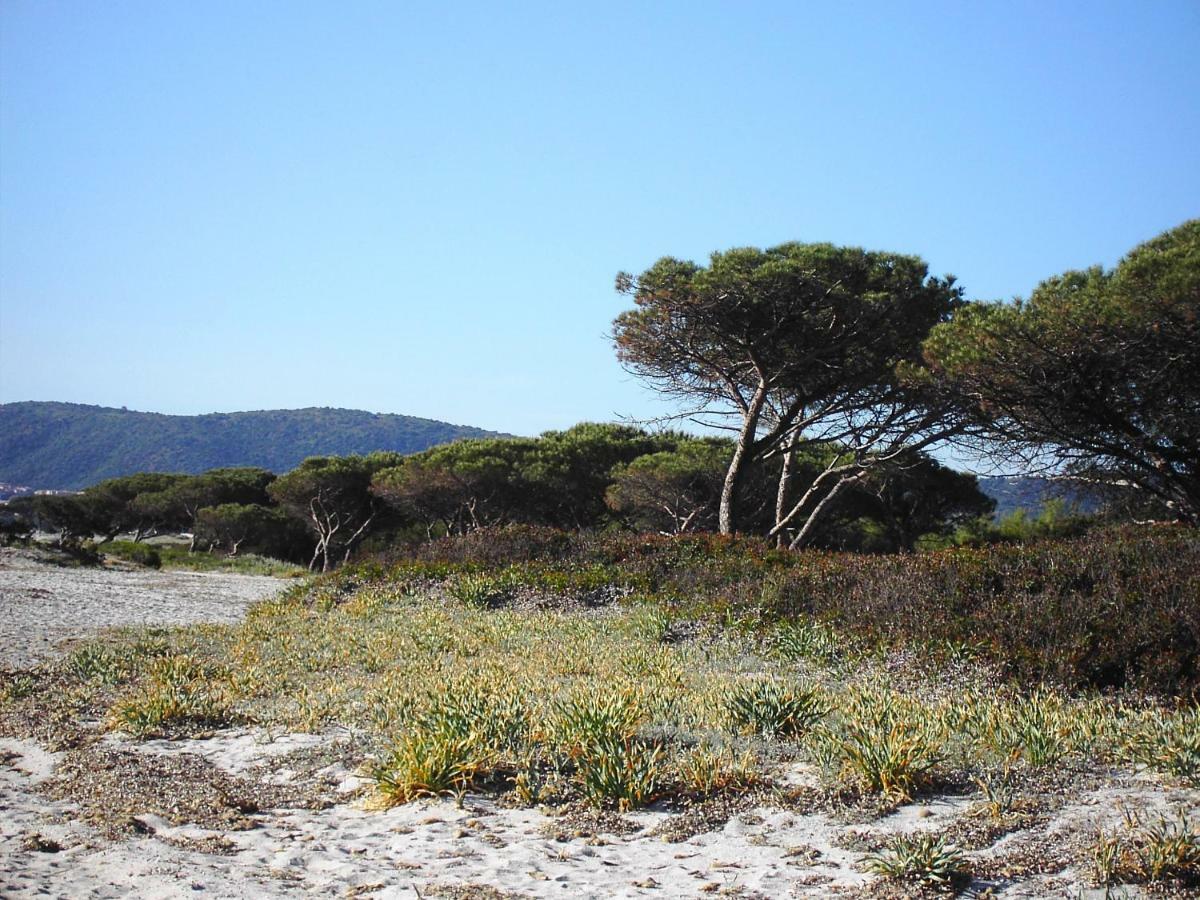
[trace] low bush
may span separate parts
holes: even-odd
[[[1126,526],[1093,530],[1071,538],[884,556],[781,551],[755,539],[700,535],[677,537],[618,534],[575,534],[527,527],[489,530],[429,543],[344,573],[346,577],[445,578],[457,571],[503,568],[514,581],[546,590],[568,590],[576,583],[594,592],[597,581],[607,581],[614,597],[630,593],[658,601],[678,617],[714,616],[729,621],[794,623],[796,629],[780,641],[779,652],[788,656],[829,655],[837,650],[829,628],[871,644],[966,647],[1003,665],[1011,676],[1025,683],[1053,682],[1071,689],[1135,688],[1162,695],[1200,696],[1200,531],[1180,526]]]

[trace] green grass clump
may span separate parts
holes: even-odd
[[[676,764],[679,783],[684,791],[693,795],[706,796],[730,790],[737,791],[749,789],[761,783],[763,779],[756,767],[756,761],[749,750],[738,756],[728,747],[718,749],[706,743],[702,743],[680,758]]]
[[[139,738],[221,727],[232,723],[235,718],[216,684],[217,678],[212,668],[189,656],[166,656],[153,661],[145,678],[134,692],[115,704],[109,715],[113,725]]]
[[[380,795],[388,805],[406,802],[424,796],[433,796],[460,791],[470,782],[479,765],[479,750],[474,735],[462,733],[449,723],[424,723],[402,736],[386,760],[372,771],[372,775]]]
[[[816,689],[789,685],[773,680],[756,679],[742,682],[730,690],[726,700],[728,713],[733,726],[745,733],[757,734],[768,737],[792,737],[805,733],[827,713],[829,708],[820,691]]]
[[[663,747],[660,743],[641,742],[631,737],[618,737],[614,735],[588,745],[575,759],[578,779],[585,797],[598,806],[614,802],[621,811],[644,807],[655,798],[662,775]]]
[[[910,836],[902,835],[896,837],[887,848],[866,858],[863,863],[865,870],[893,879],[911,881],[936,887],[949,887],[968,879],[966,859],[961,850],[941,837],[930,833],[922,833]]]
[[[67,672],[78,681],[112,685],[128,682],[140,674],[151,661],[168,653],[168,643],[161,637],[162,631],[157,629],[140,634],[134,639],[116,643],[96,641],[85,643],[68,656],[64,664]]]
[[[933,770],[945,758],[939,725],[920,704],[891,690],[876,686],[853,689],[843,701],[838,722],[817,739],[829,743],[832,757],[840,762],[842,773],[851,777],[865,790],[899,800],[907,800],[930,783]]]
[[[1100,884],[1173,882],[1186,888],[1200,885],[1200,829],[1181,808],[1174,816],[1159,815],[1149,822],[1132,813],[1127,814],[1125,834],[1101,833],[1093,848],[1092,859],[1095,877]]]
[[[514,586],[512,579],[502,574],[496,575],[481,573],[465,573],[449,580],[446,584],[446,589],[449,594],[461,603],[477,609],[486,609],[501,605],[510,599]]]
[[[632,692],[611,692],[577,691],[558,703],[551,725],[553,735],[561,751],[572,757],[584,755],[592,748],[631,738],[636,732],[643,717],[636,695]]]
[[[794,621],[782,623],[771,636],[770,645],[775,655],[785,661],[806,659],[825,664],[830,664],[845,656],[847,638],[825,623]]]
[[[1039,690],[1030,696],[996,708],[996,713],[992,718],[989,740],[996,750],[1013,759],[1024,759],[1030,766],[1041,767],[1057,763],[1073,749],[1073,732],[1077,723],[1074,712],[1068,710],[1061,697]]]
[[[1128,737],[1126,747],[1127,755],[1134,760],[1160,772],[1177,777],[1194,787],[1200,787],[1200,707],[1194,706],[1169,715],[1156,715],[1149,717]]]

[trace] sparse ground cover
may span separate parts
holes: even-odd
[[[129,541],[111,541],[100,546],[99,550],[107,558],[127,561],[153,568],[176,569],[203,572],[225,572],[248,575],[258,575],[284,578],[303,577],[308,574],[305,568],[296,564],[251,553],[247,553],[231,556],[223,552],[205,552],[189,551],[187,544],[176,541],[137,542]]]
[[[458,896],[746,895],[899,896],[969,889],[1013,897],[1156,893],[1183,896],[1200,884],[1200,714],[1194,701],[1132,692],[1103,695],[1013,684],[1004,665],[954,642],[920,646],[866,637],[808,615],[780,616],[761,589],[738,607],[702,577],[723,566],[726,587],[769,569],[777,590],[792,590],[769,554],[756,562],[676,543],[669,553],[695,555],[690,564],[577,558],[575,551],[539,566],[507,557],[486,562],[429,558],[347,570],[254,606],[243,621],[124,635],[81,647],[55,664],[5,677],[0,726],[13,767],[5,787],[17,816],[0,847],[23,877],[15,891],[97,866],[97,853],[153,853],[223,896],[239,878],[271,895],[288,889]],[[47,824],[25,810],[34,791],[66,822]],[[686,577],[705,590],[687,598],[668,597]],[[39,841],[56,844],[65,856],[37,849]]]

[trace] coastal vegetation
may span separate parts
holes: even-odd
[[[82,747],[103,730],[134,740],[218,734],[233,728],[344,735],[371,808],[477,793],[510,807],[619,816],[649,806],[679,814],[665,838],[683,840],[760,806],[869,822],[932,798],[969,798],[947,826],[850,843],[861,871],[939,891],[1069,870],[1100,888],[1143,883],[1186,892],[1200,885],[1200,532],[1196,531],[1200,278],[1200,222],[1190,222],[1136,249],[1112,272],[1065,273],[1016,306],[967,303],[951,278],[931,279],[919,258],[800,243],[715,254],[707,267],[668,259],[617,283],[636,303],[614,325],[621,360],[684,403],[683,414],[731,422],[732,438],[591,422],[532,438],[473,438],[417,452],[311,457],[281,476],[260,468],[225,468],[194,475],[146,473],[105,480],[77,494],[22,500],[15,509],[81,551],[112,553],[146,565],[271,554],[318,572],[250,610],[243,622],[127,634],[84,644],[63,660],[3,678],[0,729]],[[975,478],[943,466],[928,450],[948,440],[1096,493],[1088,515],[1060,503],[995,521]],[[1038,854],[1009,858],[1004,836],[1041,827],[1077,793],[1115,786],[1168,799],[1129,811],[1122,829],[1089,822],[1087,835],[1050,833]],[[160,549],[141,540],[152,533],[187,532],[191,545]]]

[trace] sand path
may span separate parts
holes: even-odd
[[[0,668],[28,668],[57,654],[59,645],[68,639],[86,637],[105,629],[124,626],[178,625],[199,622],[231,622],[240,619],[249,605],[277,593],[286,582],[266,576],[139,569],[59,567],[45,564],[26,551],[4,547],[0,551]]]

